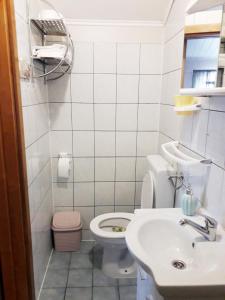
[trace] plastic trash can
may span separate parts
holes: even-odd
[[[55,214],[52,221],[52,227],[54,238],[54,242],[55,250],[58,251],[78,251],[80,248],[81,235],[82,227],[80,213],[79,211],[68,211],[63,212],[59,212],[55,213]]]

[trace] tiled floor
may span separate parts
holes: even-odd
[[[41,295],[40,300],[136,300],[136,279],[126,279],[118,280],[109,278],[104,275],[101,270],[102,252],[101,248],[93,242],[82,242],[80,252],[66,253],[54,252],[50,264],[46,277]]]

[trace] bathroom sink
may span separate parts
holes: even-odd
[[[179,296],[184,294],[187,296],[210,296],[210,294],[217,296],[225,295],[225,233],[221,226],[218,227],[217,238],[215,242],[206,241],[201,235],[188,226],[183,227],[179,225],[179,220],[184,217],[180,209],[153,209],[151,210],[141,210],[137,211],[136,215],[127,227],[126,236],[126,241],[130,251],[140,265],[148,274],[152,276],[160,293],[164,296]],[[203,225],[203,218],[199,216],[189,218]]]

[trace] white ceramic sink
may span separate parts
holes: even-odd
[[[184,226],[179,225],[179,219],[186,217],[182,214],[180,209],[153,209],[151,210],[140,210],[128,226],[126,233],[126,241],[130,251],[144,270],[153,277],[160,293],[165,296],[169,296],[174,295],[178,296],[183,294],[195,296],[214,295],[221,295],[225,296],[225,232],[219,225],[217,235],[217,240],[213,242],[206,241],[203,237],[188,225]],[[173,262],[178,260],[184,262],[186,266],[183,270],[174,268]],[[192,217],[191,219],[200,224],[204,225],[202,217]]]

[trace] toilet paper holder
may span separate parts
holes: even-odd
[[[60,152],[58,156],[58,170],[57,174],[59,178],[67,180],[68,178],[69,180],[71,170],[72,156],[73,155],[65,152]]]

